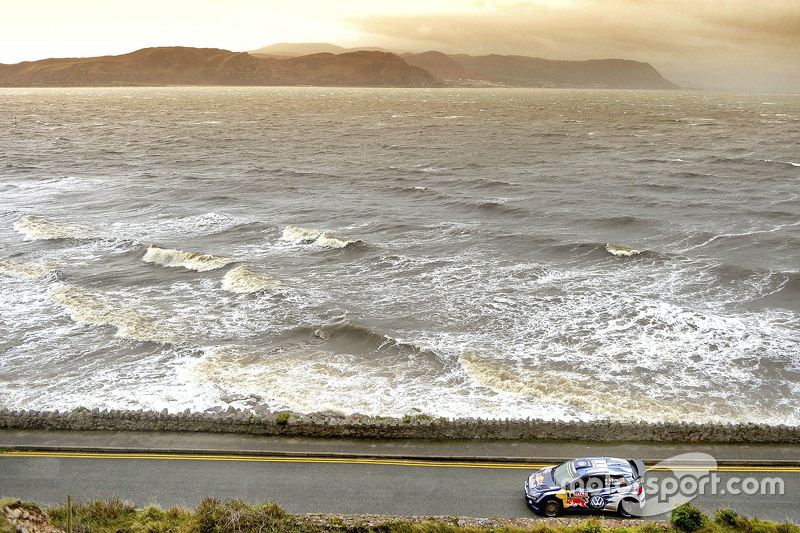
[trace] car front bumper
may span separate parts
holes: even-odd
[[[541,511],[540,505],[544,494],[537,492],[531,493],[527,479],[524,488],[524,493],[526,501],[529,507],[533,510],[538,512]]]

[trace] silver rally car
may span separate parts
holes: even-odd
[[[557,466],[543,468],[531,474],[527,479],[524,486],[526,500],[531,509],[547,516],[557,516],[566,510],[609,511],[616,512],[625,517],[639,516],[645,503],[644,483],[646,471],[644,463],[638,459],[630,460],[607,457],[587,457],[567,461]]]

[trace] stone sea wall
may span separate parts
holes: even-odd
[[[329,413],[300,414],[283,412],[255,414],[231,408],[227,411],[211,413],[176,413],[144,411],[89,410],[83,409],[67,412],[47,412],[1,409],[0,414],[0,429],[74,430],[79,431],[104,430],[230,433],[257,435],[305,437],[383,439],[405,439],[566,440],[651,442],[800,443],[800,427],[759,425],[623,422],[598,421],[586,422],[571,422],[532,420],[497,420],[433,418],[425,415],[411,416],[401,419],[355,415],[346,416]]]

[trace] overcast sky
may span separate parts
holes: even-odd
[[[623,58],[649,62],[669,80],[686,87],[800,92],[800,0],[321,0],[3,0],[0,21],[0,63],[10,63],[54,57],[75,57],[122,54],[144,47],[182,45],[245,51],[280,42],[326,42],[343,46],[378,46],[400,51],[438,50],[449,53],[529,55],[553,59]]]

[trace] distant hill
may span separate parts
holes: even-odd
[[[12,65],[0,65],[0,86],[102,86],[125,85],[253,85],[274,77],[271,66],[245,53],[236,53],[224,50],[177,47],[143,49],[125,55],[79,58],[49,59]]]
[[[475,71],[470,70],[453,57],[437,51],[431,51],[417,54],[406,53],[401,56],[410,64],[423,68],[435,76],[443,80],[451,81],[460,80],[480,80],[489,81],[490,77]]]
[[[339,54],[351,52],[364,51],[374,51],[389,52],[389,50],[375,47],[366,47],[346,48],[326,43],[278,43],[254,50],[248,52],[253,55],[265,55],[278,58],[288,58],[314,54],[325,53]]]
[[[370,51],[359,51],[338,54],[324,53],[307,55],[281,60],[273,60],[269,65],[282,69],[288,79],[294,80],[295,84],[322,86],[370,86],[417,87],[433,87],[442,85],[441,81],[422,68],[410,65],[394,53]]]
[[[665,79],[650,64],[628,60],[611,59],[580,61],[558,61],[522,56],[491,55],[476,57],[462,54],[456,55],[446,55],[439,52],[427,52],[420,54],[403,54],[403,58],[410,64],[424,68],[436,76],[453,84],[470,85],[484,85],[488,82],[498,85],[532,87],[587,87],[649,89],[674,89],[678,87]]]
[[[652,89],[671,89],[677,87],[665,79],[648,63],[615,59],[580,61],[557,61],[521,56],[492,55],[475,57],[463,54],[449,55],[434,51],[400,56],[390,52],[375,50],[354,51],[322,43],[272,45],[250,53],[207,48],[171,47],[148,48],[117,56],[51,59],[0,66],[0,86],[10,87],[214,85],[275,85],[428,87],[455,86],[577,87]]]
[[[338,54],[316,54],[283,60],[217,49],[177,47],[146,48],[126,55],[85,58],[50,59],[0,66],[0,86],[12,87],[29,86],[55,87],[60,86],[152,86],[175,85],[304,85],[430,87],[442,86],[442,82],[423,69],[409,64],[397,55],[384,52],[358,52]]]

